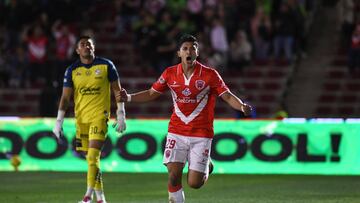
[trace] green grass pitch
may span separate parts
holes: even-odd
[[[207,183],[203,188],[196,190],[188,187],[184,176],[183,184],[187,203],[286,203],[356,203],[360,202],[360,176],[322,176],[300,175],[229,175],[213,174]],[[0,172],[0,203],[75,203],[80,200],[86,189],[85,173],[61,172]],[[106,173],[103,175],[104,181],[104,187],[107,200],[110,203],[148,203],[167,202],[167,174],[151,173]]]

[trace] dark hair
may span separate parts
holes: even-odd
[[[183,43],[187,42],[191,42],[195,44],[198,48],[198,42],[196,38],[197,37],[192,36],[194,35],[187,34],[185,34],[181,36],[179,41],[178,42],[178,49],[180,49],[180,47],[181,47]]]
[[[76,42],[76,46],[78,46],[78,43],[83,39],[89,40],[90,39],[95,45],[95,40],[91,37],[87,35],[83,35],[79,37]]]

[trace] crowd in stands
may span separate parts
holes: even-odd
[[[41,1],[33,0],[8,0],[0,2],[0,87],[27,87],[39,84],[46,84],[46,80],[50,80],[60,82],[66,67],[74,58],[74,44],[78,35],[88,34],[97,37],[97,30],[92,26],[94,22],[110,21],[115,24],[115,30],[113,34],[120,38],[126,35],[132,35],[132,45],[141,60],[140,66],[148,67],[159,73],[166,67],[176,62],[176,40],[182,33],[189,33],[198,37],[200,41],[200,60],[210,66],[219,68],[219,71],[238,70],[253,63],[266,63],[270,61],[292,63],[297,56],[306,54],[306,18],[314,8],[315,0],[187,0],[114,0],[110,1],[92,0],[79,0],[75,1],[65,0],[45,0]]]

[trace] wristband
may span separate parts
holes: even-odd
[[[127,94],[127,102],[131,102],[131,94]]]
[[[117,110],[120,111],[124,112],[125,114],[124,102],[120,102],[118,103],[117,104]]]

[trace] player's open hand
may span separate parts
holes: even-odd
[[[118,97],[117,100],[118,98],[120,102],[128,102],[128,96],[127,91],[123,88],[122,88],[119,95],[116,96]]]
[[[57,139],[58,140],[60,141],[63,136],[64,136],[62,127],[63,121],[64,120],[59,119],[61,120],[56,120],[56,121],[55,125],[53,129],[53,133]]]
[[[245,116],[247,116],[251,115],[252,109],[253,108],[249,105],[245,103],[242,105],[242,112],[243,112]]]

